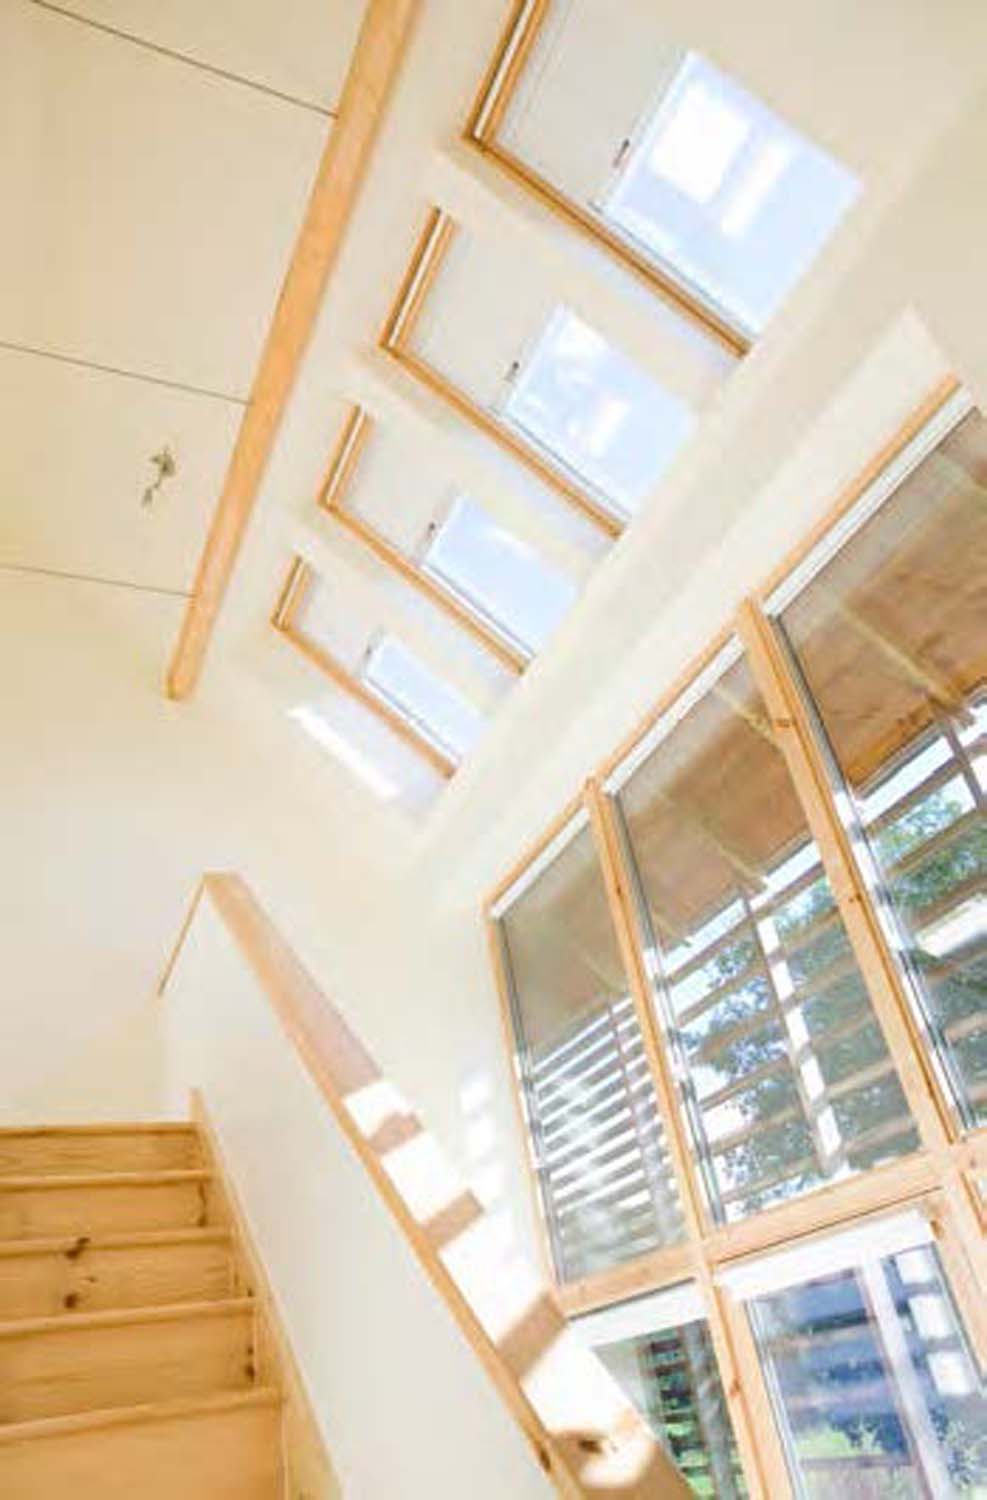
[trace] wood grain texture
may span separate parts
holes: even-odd
[[[98,1313],[69,1318],[24,1319],[0,1326],[0,1422],[13,1422],[243,1388],[253,1383],[253,1307],[249,1299],[231,1299],[216,1303]]]
[[[114,1172],[151,1172],[194,1169],[202,1165],[198,1137],[193,1127],[185,1123],[163,1123],[150,1125],[120,1125],[20,1128],[0,1131],[0,1176],[59,1175]]]
[[[305,217],[271,323],[222,490],[209,531],[166,680],[167,696],[181,700],[194,690],[258,494],[260,484],[321,304],[326,284],[338,256],[371,160],[373,147],[411,34],[420,0],[369,0],[340,102],[338,118],[331,128]]]
[[[8,1500],[96,1500],[224,1500],[285,1500],[279,1461],[279,1396],[275,1390],[259,1389],[193,1400],[179,1400],[109,1412],[0,1427],[0,1493]]]
[[[207,1220],[208,1173],[199,1171],[146,1174],[109,1174],[91,1177],[10,1177],[0,1180],[0,1241],[39,1236],[65,1235],[90,1236],[142,1230],[201,1227]]]
[[[194,1229],[111,1236],[93,1239],[74,1237],[16,1241],[0,1246],[0,1322],[22,1317],[39,1317],[222,1299],[233,1294],[234,1282],[229,1235],[224,1230]]]

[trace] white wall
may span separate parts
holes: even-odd
[[[345,804],[274,797],[278,749],[206,704],[183,708],[164,700],[158,680],[164,647],[178,623],[179,600],[46,578],[0,574],[0,657],[5,688],[0,746],[0,823],[4,829],[0,889],[4,1003],[0,1009],[0,1116],[7,1120],[144,1116],[161,1107],[154,1034],[153,987],[198,876],[207,864],[250,868],[273,895],[287,891],[304,908],[306,887],[318,903],[316,875]],[[361,890],[368,881],[358,850],[350,852],[350,871]]]
[[[158,673],[179,618],[180,601],[127,590],[0,573],[0,669],[5,688],[0,747],[0,929],[4,980],[0,1019],[0,1122],[152,1118],[171,1106],[162,1086],[157,980],[201,872],[224,867],[241,871],[392,1076],[492,1204],[525,1203],[495,1011],[478,1027],[472,985],[482,952],[458,953],[477,936],[467,924],[433,927],[429,896],[400,861],[375,855],[393,843],[394,823],[362,799],[351,777],[326,765],[323,754],[256,693],[226,694],[219,684],[191,705],[170,704],[161,694]]]
[[[427,1282],[286,1037],[268,1001],[208,900],[202,903],[164,1000],[169,1084],[178,1110],[192,1087],[200,1088],[243,1203],[347,1500],[455,1500],[467,1493],[475,1500],[545,1500],[554,1492],[442,1301]]]

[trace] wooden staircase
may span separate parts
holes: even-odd
[[[0,1131],[0,1496],[15,1500],[280,1500],[315,1492],[289,1484],[282,1448],[282,1393],[272,1341],[208,1146],[195,1125],[155,1124]]]

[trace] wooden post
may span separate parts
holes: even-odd
[[[816,844],[880,1026],[922,1142],[936,1164],[945,1206],[940,1223],[944,1262],[953,1271],[952,1286],[981,1363],[987,1365],[987,1322],[982,1313],[983,1279],[987,1274],[987,1249],[977,1215],[951,1151],[957,1133],[947,1101],[943,1098],[913,1016],[902,978],[854,856],[848,832],[841,821],[825,763],[808,710],[773,625],[758,601],[751,597],[741,606],[735,623]],[[964,1270],[976,1268],[981,1281],[978,1292],[977,1277]]]
[[[763,1500],[788,1500],[792,1493],[786,1461],[759,1363],[743,1310],[733,1306],[717,1284],[706,1254],[705,1237],[711,1228],[665,1045],[656,1016],[630,893],[631,887],[615,823],[614,809],[597,779],[589,779],[584,794],[599,857],[620,952],[642,1034],[681,1199],[688,1238],[692,1251],[692,1271],[702,1291],[714,1348],[749,1490]],[[747,1343],[737,1353],[746,1329]]]
[[[952,1139],[949,1113],[924,1056],[912,1013],[892,954],[853,854],[849,835],[840,818],[827,770],[807,709],[772,624],[756,600],[749,599],[740,607],[736,622],[753,676],[767,708],[769,720],[798,796],[871,1000],[924,1146],[939,1153]]]

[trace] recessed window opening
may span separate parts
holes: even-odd
[[[455,592],[468,605],[485,617],[491,625],[531,656],[541,648],[574,601],[578,591],[575,583],[544,563],[534,548],[503,526],[481,506],[465,495],[457,495],[442,524],[431,533],[422,563],[424,570]]]
[[[625,519],[634,513],[655,485],[693,429],[696,416],[686,404],[673,397],[567,307],[559,305],[511,380],[504,405],[506,419],[544,452],[592,489],[614,513]]]
[[[562,0],[554,4],[516,7],[465,133],[506,173],[545,200],[576,230],[603,245],[610,255],[735,355],[742,355],[819,253],[861,191],[853,173],[711,61],[679,43],[657,7],[640,7],[615,29],[607,0]]]
[[[417,656],[395,637],[384,634],[372,644],[364,660],[361,677],[368,687],[438,749],[459,763],[477,741],[485,725],[483,715],[425,665]]]
[[[672,269],[701,298],[713,304],[748,334],[759,332],[813,260],[860,191],[855,177],[734,81],[696,53],[689,52],[638,133],[599,205],[605,219]]]
[[[700,1295],[694,1284],[686,1283],[575,1319],[572,1325],[578,1337],[593,1350],[641,1414],[697,1495],[735,1500],[747,1493],[741,1472],[739,1456]]]

